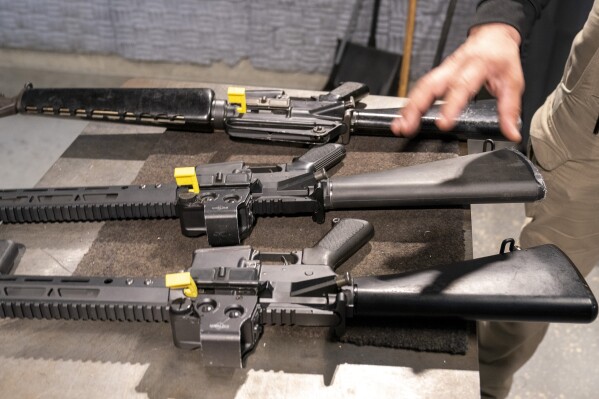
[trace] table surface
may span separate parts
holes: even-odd
[[[469,347],[465,356],[344,344],[329,339],[329,330],[316,328],[267,328],[254,353],[249,356],[245,368],[236,370],[203,368],[198,361],[198,353],[179,350],[173,347],[169,325],[59,321],[1,320],[0,325],[0,395],[4,397],[121,397],[181,398],[185,397],[244,398],[367,397],[390,398],[404,397],[469,398],[479,397],[478,367],[476,337],[473,331],[469,336]],[[81,133],[104,147],[102,158],[68,149],[39,182],[38,186],[124,185],[132,182],[141,170],[153,144],[164,131],[160,128],[91,123]],[[9,225],[0,226],[0,239],[10,239],[25,244],[27,249],[20,259],[16,274],[71,275],[94,243],[105,223],[74,223],[70,224]],[[402,100],[371,96],[365,102],[371,107],[391,107],[400,105]],[[127,86],[188,86],[183,82],[133,80]],[[212,85],[220,99],[225,95],[225,86]],[[465,235],[466,258],[471,255],[470,238]],[[469,231],[469,213],[466,209],[464,228]],[[288,90],[290,94],[300,95],[307,92]],[[124,144],[113,145],[115,138]]]

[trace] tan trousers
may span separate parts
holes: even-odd
[[[595,0],[593,8],[585,25],[574,41],[560,84],[533,117],[531,128],[532,155],[540,168],[547,185],[547,196],[544,201],[526,206],[527,216],[533,220],[523,228],[520,239],[521,246],[525,248],[547,243],[557,244],[570,258],[585,277],[599,261],[599,136],[596,132],[599,127],[599,0]],[[507,396],[511,387],[513,374],[531,357],[547,331],[548,323],[538,323],[479,322],[479,355],[482,398],[503,398]]]

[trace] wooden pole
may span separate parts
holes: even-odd
[[[407,97],[409,79],[412,49],[416,18],[417,0],[409,0],[408,11],[405,34],[404,42],[403,57],[400,72],[398,95],[400,97]]]

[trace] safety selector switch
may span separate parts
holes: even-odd
[[[196,285],[194,281],[189,272],[182,272],[180,273],[167,274],[165,277],[165,283],[166,287],[173,289],[182,289],[185,296],[192,298],[196,298],[198,295],[198,290]]]
[[[228,100],[229,104],[237,106],[237,113],[243,114],[247,112],[246,92],[245,88],[239,87],[228,87]]]

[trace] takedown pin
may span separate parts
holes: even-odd
[[[339,275],[335,278],[335,282],[336,284],[339,288],[350,285],[353,285],[353,279],[349,272],[345,272],[343,275]]]

